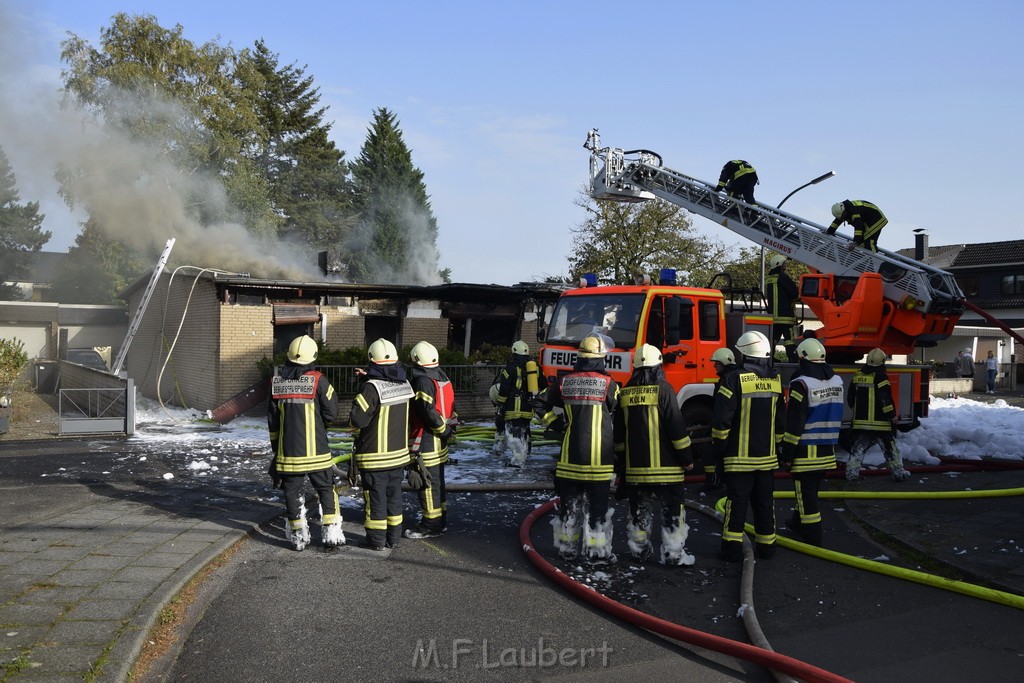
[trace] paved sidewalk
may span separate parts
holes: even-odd
[[[161,609],[195,573],[257,525],[279,514],[280,506],[221,493],[212,499],[209,492],[169,484],[142,491],[101,484],[36,485],[0,490],[6,523],[0,537],[0,658],[5,666],[0,678],[39,681],[126,680],[148,631],[156,623]]]

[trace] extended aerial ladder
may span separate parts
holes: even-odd
[[[596,199],[637,202],[659,197],[715,222],[755,242],[802,263],[824,275],[803,277],[801,297],[831,332],[833,344],[852,351],[866,351],[878,345],[890,353],[907,353],[916,346],[928,346],[948,337],[964,309],[962,292],[951,273],[883,249],[875,252],[862,248],[848,250],[849,239],[825,233],[826,227],[769,206],[748,203],[718,191],[715,185],[665,167],[659,154],[644,149],[632,150],[601,146],[597,129],[592,129],[584,146],[591,152],[590,166],[591,194]],[[851,301],[868,305],[855,311],[845,304]]]

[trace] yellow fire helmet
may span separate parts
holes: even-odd
[[[824,347],[818,339],[810,338],[804,340],[796,347],[797,358],[804,358],[812,362],[824,362],[826,357],[826,351]]]
[[[589,335],[582,340],[579,347],[579,356],[585,358],[604,358],[608,350],[607,345],[602,336],[596,335]]]
[[[410,356],[412,361],[417,365],[429,368],[438,366],[439,362],[439,357],[437,349],[427,341],[420,341],[411,349]]]
[[[875,367],[883,365],[886,361],[887,355],[881,348],[876,348],[867,353],[866,364]]]
[[[318,353],[318,348],[316,343],[312,338],[307,335],[303,335],[293,340],[289,346],[287,354],[288,360],[297,365],[308,365],[316,360]]]
[[[651,367],[655,367],[661,364],[663,360],[661,351],[655,346],[648,344],[644,344],[634,352],[633,363],[633,368]]]
[[[381,338],[371,344],[368,350],[368,359],[373,363],[380,365],[388,365],[395,364],[398,359],[397,351],[393,343],[385,339]]]

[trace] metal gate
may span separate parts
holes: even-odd
[[[122,388],[94,388],[60,389],[58,405],[59,425],[59,434],[105,434],[120,433],[130,436],[135,432],[135,392],[134,381],[129,377]]]

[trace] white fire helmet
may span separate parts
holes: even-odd
[[[844,211],[844,204],[841,202],[832,205],[831,210],[832,215],[836,218],[840,218]]]
[[[439,363],[438,351],[433,345],[426,341],[420,341],[411,349],[410,356],[412,361],[417,365],[428,368],[437,367]]]
[[[511,348],[513,354],[517,355],[528,356],[530,352],[528,344],[524,341],[518,340],[514,342]]]
[[[866,359],[867,365],[875,367],[883,365],[886,361],[887,355],[881,348],[876,348],[868,352]]]
[[[607,345],[602,336],[596,335],[589,335],[582,340],[579,347],[579,356],[583,358],[603,358],[606,356],[608,349]]]
[[[373,363],[380,365],[388,365],[395,364],[398,359],[397,351],[393,343],[385,339],[381,338],[371,344],[368,350],[368,359]]]
[[[297,365],[308,365],[316,360],[318,353],[318,348],[316,342],[306,334],[296,338],[290,343],[287,354],[288,360]]]
[[[649,344],[644,344],[634,352],[633,363],[633,368],[656,367],[662,363],[662,354],[658,348]]]
[[[718,349],[712,354],[711,359],[712,362],[718,362],[724,365],[735,365],[736,363],[734,353],[727,347],[723,347]]]
[[[806,359],[812,362],[824,362],[826,357],[826,350],[822,343],[814,338],[809,338],[801,342],[796,349],[796,353],[798,358]]]
[[[780,254],[774,254],[769,260],[769,269],[773,270],[773,269],[777,268],[785,263],[788,257]]]
[[[767,337],[761,331],[749,331],[740,336],[736,344],[736,348],[743,356],[754,358],[768,358],[771,356],[772,346]]]

